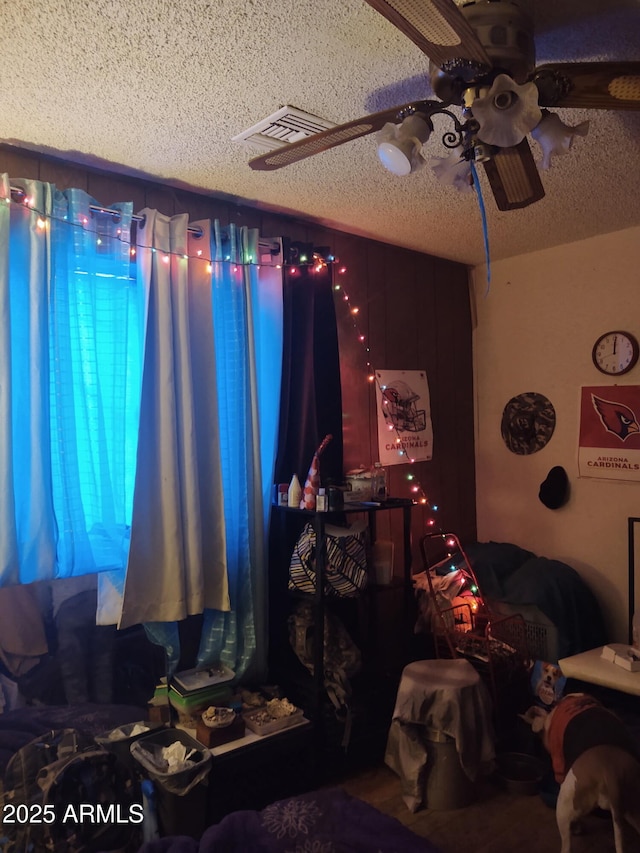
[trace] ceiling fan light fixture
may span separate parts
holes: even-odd
[[[435,175],[441,183],[452,186],[462,192],[472,192],[471,166],[469,161],[463,157],[464,151],[463,146],[458,146],[446,157],[432,157],[429,162],[431,168]]]
[[[377,150],[379,159],[386,170],[398,176],[405,176],[409,174],[413,171],[412,163],[414,155],[414,148],[413,144],[408,142],[400,143],[388,141],[379,143]]]
[[[479,124],[478,139],[485,143],[503,148],[518,145],[535,126],[540,122],[542,115],[538,102],[538,90],[533,82],[520,85],[507,75],[499,74],[485,96],[474,99],[471,109],[474,117]]]
[[[553,155],[560,155],[568,153],[573,143],[575,136],[586,136],[589,128],[589,120],[575,126],[567,126],[556,114],[544,109],[541,121],[530,133],[541,147],[543,152],[543,156],[540,167],[545,170],[551,166],[551,159]]]
[[[405,176],[419,169],[425,162],[421,155],[422,146],[428,139],[433,129],[433,125],[430,120],[415,113],[405,118],[400,125],[388,122],[377,134],[377,151],[379,160],[387,170],[398,176]]]

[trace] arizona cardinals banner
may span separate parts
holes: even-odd
[[[579,445],[579,476],[640,482],[640,386],[599,386],[582,388]]]
[[[430,398],[426,373],[422,371],[400,371],[376,370],[376,394],[378,414],[378,427],[379,459],[384,466],[415,461],[426,461],[432,458],[433,436],[430,412]]]

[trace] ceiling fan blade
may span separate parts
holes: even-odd
[[[366,0],[367,3],[386,18],[412,41],[437,65],[446,70],[449,63],[460,64],[460,60],[467,61],[490,69],[491,62],[486,52],[469,23],[453,0]]]
[[[373,132],[380,130],[387,122],[399,121],[404,114],[440,105],[435,101],[418,101],[378,112],[334,127],[260,155],[250,160],[248,165],[255,170],[275,170]]]
[[[546,64],[536,69],[533,80],[539,91],[539,105],[545,107],[572,107],[590,109],[625,110],[640,110],[640,62],[598,62]]]
[[[505,211],[525,207],[543,198],[545,194],[536,164],[528,142],[525,137],[517,146],[497,149],[492,158],[484,163],[486,173],[499,210]]]

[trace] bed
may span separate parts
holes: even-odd
[[[403,853],[440,853],[439,849],[426,839],[419,837],[394,818],[383,814],[373,807],[338,787],[332,787],[277,801],[258,812],[249,810],[233,812],[206,830],[199,841],[185,836],[173,836],[146,842],[140,849],[139,853],[245,853],[290,853],[294,851],[314,853]]]

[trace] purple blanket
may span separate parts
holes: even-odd
[[[339,787],[312,792],[273,803],[260,811],[239,811],[228,815],[219,823],[207,829],[199,842],[185,836],[166,837],[143,845],[138,853],[249,853],[286,853],[293,850],[321,851],[325,853],[399,853],[439,853],[438,849],[427,840],[416,835],[394,818],[384,815],[372,806],[350,795]]]

